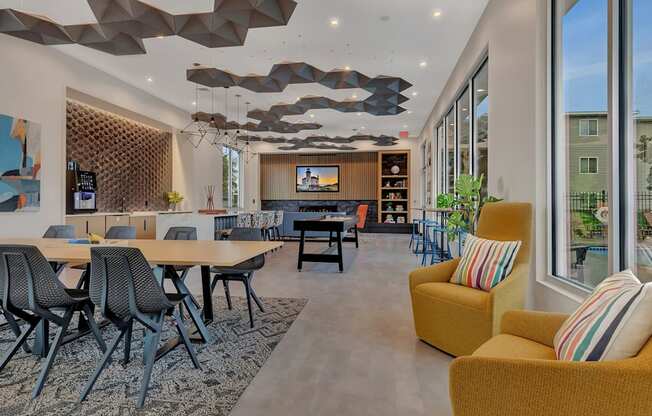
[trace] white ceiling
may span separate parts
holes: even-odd
[[[409,130],[411,135],[419,134],[437,98],[488,1],[484,0],[297,0],[298,5],[287,27],[251,29],[244,47],[210,49],[178,37],[145,39],[146,55],[120,57],[109,55],[78,45],[58,46],[62,51],[189,112],[194,111],[195,87],[185,79],[185,71],[195,62],[229,70],[237,74],[267,74],[274,63],[285,61],[304,61],[324,70],[349,67],[372,77],[379,75],[399,76],[412,83],[413,87],[403,93],[411,99],[402,106],[409,110],[398,116],[374,116],[366,114],[342,113],[332,110],[313,110],[314,118],[309,115],[286,117],[287,121],[317,122],[325,126],[319,131],[309,131],[285,137],[318,134],[348,136],[354,133],[397,135],[402,130]],[[244,101],[251,101],[251,108],[267,109],[278,102],[292,102],[303,95],[322,95],[338,100],[350,99],[355,94],[359,100],[370,94],[363,90],[332,90],[317,84],[290,85],[283,93],[257,93],[234,87],[229,92],[229,119],[234,119],[236,114],[234,94],[242,94],[240,113],[244,114]],[[47,16],[61,24],[76,24],[96,21],[85,0],[0,0],[0,8],[10,7]],[[151,4],[172,13],[211,11],[213,0],[146,0]],[[224,113],[224,89],[215,89],[216,111]],[[199,110],[210,111],[210,96],[199,99]],[[340,24],[333,28],[329,22],[336,17]],[[435,11],[442,13],[438,18],[433,15]],[[428,62],[424,69],[419,62]]]

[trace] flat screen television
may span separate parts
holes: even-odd
[[[296,166],[296,192],[340,192],[340,183],[339,166],[328,165],[316,165],[312,166]]]

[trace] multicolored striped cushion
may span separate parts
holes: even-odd
[[[459,284],[488,291],[492,288],[497,285],[509,275],[512,269],[516,256],[521,245],[521,241],[506,241],[508,242],[488,240],[468,235],[465,241],[464,250],[457,268],[450,281],[452,283]]]
[[[636,356],[652,334],[652,283],[642,284],[629,269],[605,279],[583,303],[565,322],[555,336],[554,347],[559,360],[574,361],[602,361],[619,360]]]

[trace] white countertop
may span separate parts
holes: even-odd
[[[135,212],[105,212],[87,213],[71,214],[67,214],[66,217],[76,217],[99,216],[130,216],[134,217],[143,216],[174,215],[185,214],[194,214],[209,217],[228,217],[237,216],[237,213],[215,214],[206,214],[200,213],[193,211],[139,211]]]
[[[94,216],[156,216],[162,214],[192,214],[192,211],[139,211],[137,212],[105,212],[87,213],[71,214],[67,214],[66,217]]]

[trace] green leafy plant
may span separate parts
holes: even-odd
[[[481,191],[484,180],[484,174],[478,178],[465,174],[459,176],[456,181],[454,186],[455,194],[440,194],[437,198],[437,204],[438,208],[450,209],[453,211],[448,215],[447,228],[448,235],[451,240],[455,240],[457,234],[462,231],[474,234],[476,226],[479,212],[484,204],[488,202],[498,202],[503,199],[491,196],[482,197]]]
[[[184,199],[184,197],[178,192],[176,191],[166,192],[166,198],[169,204],[173,204],[174,205],[181,203]]]

